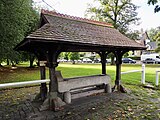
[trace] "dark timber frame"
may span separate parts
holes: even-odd
[[[122,87],[121,82],[121,71],[122,57],[126,52],[129,52],[126,50],[118,50],[114,51],[114,53],[116,57],[116,76],[115,85],[112,89],[112,91],[114,91],[116,86],[117,86],[117,90],[123,92],[124,93],[127,91]]]
[[[113,88],[113,92],[117,86],[117,89],[122,92],[125,92],[125,90],[122,86],[120,80],[121,82],[121,70],[122,58],[123,54],[131,50],[143,50],[147,48],[139,44],[134,41],[129,39],[116,30],[110,25],[104,22],[101,22],[90,20],[64,15],[53,12],[43,10],[41,14],[41,21],[40,28],[31,34],[27,37],[15,47],[15,50],[22,51],[27,51],[33,53],[37,56],[40,66],[41,79],[46,79],[45,67],[44,63],[40,64],[44,61],[47,61],[46,65],[49,69],[49,76],[50,80],[49,87],[49,92],[47,96],[47,90],[46,83],[42,83],[39,96],[45,103],[49,104],[49,108],[55,110],[55,111],[61,109],[60,103],[62,103],[61,99],[59,98],[58,87],[57,79],[55,73],[55,69],[58,65],[57,59],[59,54],[62,52],[95,52],[99,54],[101,58],[102,70],[102,74],[106,74],[106,58],[109,53],[114,53],[116,57],[116,76],[115,85]]]
[[[104,51],[100,51],[102,52],[98,52],[98,53],[101,58],[102,70],[102,74],[106,75],[106,61],[107,63],[106,59],[108,54],[112,52],[108,51],[110,52]]]

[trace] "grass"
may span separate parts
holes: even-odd
[[[93,110],[89,113],[88,109],[90,110],[87,105],[83,110],[82,108],[82,115],[80,116],[84,116],[86,120],[87,119],[91,119],[95,120],[100,119],[100,120],[109,119],[116,119],[114,120],[121,119],[130,119],[141,120],[139,119],[145,120],[152,119],[156,120],[160,119],[160,99],[159,94],[160,96],[160,90],[151,89],[147,89],[142,86],[139,85],[141,85],[140,80],[141,82],[141,74],[142,73],[139,72],[135,73],[123,74],[121,78],[122,78],[122,83],[128,91],[128,93],[124,94],[119,94],[118,92],[114,92],[111,96],[106,98],[108,101],[103,100],[105,101],[92,105],[95,109],[93,112]],[[40,72],[38,67],[36,68],[27,68],[28,64],[26,63],[24,64],[20,64],[17,69],[13,70],[8,66],[3,68],[0,68],[0,83],[11,82],[34,80],[40,79]],[[71,77],[82,76],[100,74],[101,72],[101,65],[99,64],[74,64],[76,65],[63,63],[58,65],[57,70],[61,71],[64,78],[69,78]],[[4,102],[9,100],[13,102],[10,103],[18,103],[15,101],[18,101],[25,98],[24,97],[24,96],[32,93],[39,92],[39,88],[33,87],[31,88],[24,88],[20,89],[10,90],[3,91],[0,97],[0,104],[4,105],[6,107],[4,103]],[[155,84],[155,71],[160,68],[160,65],[146,65],[146,82],[148,82],[152,84]],[[122,67],[122,71],[137,70],[141,70],[141,65],[135,64],[123,64]],[[109,74],[110,75],[112,79],[112,83],[114,83],[115,77],[115,72],[116,68],[117,67],[108,65],[106,66],[107,70],[107,74]],[[75,118],[77,117],[76,115],[80,113],[79,109],[75,112],[75,108],[73,111],[75,113]],[[47,79],[48,77],[48,68],[46,69],[47,73]]]
[[[0,73],[0,83],[16,82],[23,81],[37,80],[40,79],[40,72],[38,67],[36,68],[27,68],[28,64],[29,63],[23,63],[18,66],[18,69],[14,70],[8,68],[10,67],[5,67],[5,70],[1,70]],[[101,74],[101,65],[99,64],[73,64],[75,65],[68,63],[61,63],[56,69],[61,71],[64,78],[67,78],[79,76],[83,76],[92,75]],[[140,84],[141,78],[141,72],[137,72],[135,73],[123,74],[121,78],[123,83],[130,84]],[[159,68],[160,70],[160,65],[146,65],[146,82],[150,82],[149,83],[155,84],[155,71]],[[122,67],[122,71],[137,70],[141,70],[141,65],[135,64],[123,64]],[[111,76],[113,83],[115,79],[115,73],[116,67],[114,66],[107,65],[106,67],[107,71],[107,75],[108,74]],[[46,75],[48,79],[48,68],[47,67],[46,72],[47,70]]]

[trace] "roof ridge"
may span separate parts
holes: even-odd
[[[100,21],[93,20],[85,18],[73,16],[65,14],[63,14],[53,11],[46,10],[42,9],[41,12],[43,14],[52,15],[65,18],[68,19],[80,21],[94,24],[99,25],[110,27],[113,27],[113,25],[109,23]]]

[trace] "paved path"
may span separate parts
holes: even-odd
[[[107,98],[107,96],[111,96],[110,94],[106,95],[107,94],[96,95],[88,97],[81,98],[73,100],[72,99],[72,104],[64,106],[64,110],[58,112],[48,111],[44,111],[40,112],[39,110],[40,102],[32,102],[30,98],[33,98],[30,96],[32,96],[38,93],[39,89],[38,87],[32,87],[30,88],[26,88],[16,89],[10,90],[0,91],[1,95],[0,96],[0,120],[52,120],[50,119],[59,120],[63,119],[66,120],[80,120],[84,118],[85,114],[87,114],[89,110],[91,112],[95,110],[96,108],[94,107],[99,105],[97,104],[102,104]]]
[[[32,106],[31,99],[30,99],[32,95],[37,94],[39,90],[39,87],[31,87],[29,88],[23,88],[7,90],[0,90],[0,120],[25,120],[30,113],[36,113],[38,110],[34,107]]]
[[[123,120],[130,119],[132,120],[137,119],[149,119],[160,120],[160,104],[159,91],[157,91],[150,89],[138,89],[139,91],[133,90],[135,91],[128,94],[125,94],[117,92],[114,92],[110,94],[102,93],[103,94],[94,95],[73,100],[72,99],[72,104],[68,105],[65,106],[63,110],[57,112],[51,111],[39,111],[39,107],[41,103],[42,102],[32,102],[31,99],[33,95],[38,94],[39,90],[39,87],[29,87],[31,88],[26,88],[7,90],[0,91],[0,120],[93,120],[91,119],[100,120],[110,120],[114,119],[115,120],[119,120],[119,118]]]

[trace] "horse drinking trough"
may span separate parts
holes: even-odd
[[[104,90],[102,90],[108,93],[111,93],[111,80],[110,76],[106,75],[97,75],[89,76],[79,77],[73,78],[63,79],[62,75],[61,75],[60,71],[57,71],[56,73],[58,84],[58,90],[60,93],[64,93],[64,101],[67,103],[71,103],[71,90],[75,90],[77,89],[91,87],[99,85],[102,85]]]
[[[57,13],[52,11],[42,10],[41,15],[40,28],[28,36],[15,47],[15,50],[20,51],[27,51],[33,53],[37,56],[38,61],[47,61],[46,65],[49,69],[49,76],[50,82],[49,87],[49,91],[47,94],[47,88],[45,83],[41,84],[40,92],[41,96],[44,101],[44,106],[46,103],[46,109],[51,109],[56,111],[60,109],[62,105],[64,105],[62,100],[59,96],[58,87],[58,82],[55,74],[57,70],[55,70],[58,65],[57,59],[59,54],[62,52],[95,52],[99,54],[101,58],[102,70],[102,74],[106,75],[106,58],[108,54],[112,52],[116,58],[116,77],[115,84],[114,88],[118,88],[118,91],[125,92],[120,82],[121,78],[121,72],[122,56],[127,52],[131,50],[145,50],[146,47],[132,40],[121,34],[118,30],[114,29],[112,25],[105,22],[96,21],[67,15]],[[40,64],[41,79],[45,79],[45,67]]]

